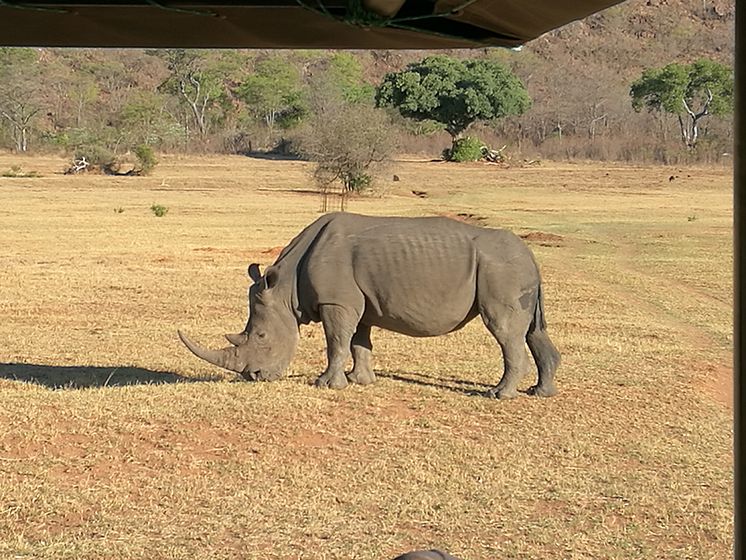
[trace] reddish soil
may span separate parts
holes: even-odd
[[[457,213],[445,212],[438,215],[445,217],[458,221],[475,225],[480,225],[487,219],[486,217],[477,215],[472,213],[462,212]]]
[[[272,258],[276,258],[280,254],[284,247],[282,246],[275,246],[277,247],[272,247],[261,251],[261,254],[271,256]]]
[[[721,364],[708,364],[705,368],[706,376],[701,382],[702,389],[712,398],[717,402],[730,409],[733,407],[733,372],[732,367]]]
[[[562,236],[554,234],[537,231],[524,234],[520,234],[519,236],[526,241],[540,246],[551,247],[560,247],[564,245],[564,239]]]

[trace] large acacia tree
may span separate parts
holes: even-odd
[[[637,111],[646,108],[652,112],[665,112],[676,116],[680,127],[681,138],[686,147],[690,149],[695,148],[699,137],[699,124],[702,119],[712,114],[721,115],[733,112],[733,71],[728,67],[710,60],[701,59],[691,64],[672,63],[660,68],[648,69],[631,85],[630,93],[633,108]]]
[[[434,121],[441,124],[450,135],[454,144],[473,122],[491,120],[511,115],[520,115],[530,107],[531,100],[522,81],[506,67],[496,61],[484,60],[458,60],[439,54],[409,65],[403,71],[386,74],[377,91],[376,100],[378,106],[393,106],[405,117],[421,121]]]

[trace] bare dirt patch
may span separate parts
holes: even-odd
[[[484,225],[484,223],[487,219],[487,217],[478,215],[473,213],[465,212],[445,212],[438,215],[449,218],[458,221],[475,225]]]
[[[721,364],[709,364],[704,367],[705,371],[703,375],[698,376],[698,383],[706,393],[714,400],[720,404],[730,409],[733,409],[733,392],[734,388],[733,381],[733,371],[732,367]]]
[[[262,250],[261,249],[261,254],[269,257],[274,259],[277,258],[284,248],[283,246],[277,246]]]
[[[288,445],[290,448],[299,447],[303,448],[307,447],[320,448],[328,448],[333,447],[340,442],[340,438],[334,435],[303,428],[297,431],[288,441]]]
[[[537,231],[518,235],[519,237],[532,244],[547,247],[560,247],[564,245],[565,239],[563,236],[555,234]]]

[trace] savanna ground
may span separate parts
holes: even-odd
[[[270,264],[278,249],[318,215],[320,199],[309,191],[308,164],[233,157],[165,157],[151,178],[64,177],[62,159],[0,157],[0,172],[18,163],[41,177],[0,179],[0,557],[22,559],[387,559],[405,550],[436,545],[468,560],[535,559],[727,559],[732,543],[731,375],[731,171],[726,168],[676,168],[554,163],[522,168],[407,161],[392,166],[401,181],[384,180],[385,195],[354,199],[348,210],[364,213],[408,215],[465,214],[486,225],[510,228],[527,237],[543,269],[550,334],[563,355],[557,397],[496,401],[471,394],[498,382],[502,369],[499,349],[478,320],[446,338],[416,339],[374,331],[377,384],[338,391],[318,390],[309,385],[325,364],[321,327],[303,327],[300,348],[284,381],[250,385],[195,358],[178,342],[179,327],[207,346],[222,346],[222,333],[240,331],[246,317],[247,263]],[[149,208],[155,203],[169,207],[167,216],[156,218]],[[411,195],[411,190],[427,190],[427,199]]]

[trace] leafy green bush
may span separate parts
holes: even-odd
[[[168,207],[158,204],[154,204],[151,206],[151,210],[156,217],[162,217],[166,215],[168,211]]]
[[[112,166],[115,162],[114,152],[107,147],[99,144],[80,145],[75,149],[74,156],[74,160],[79,160],[84,157],[91,167],[102,169],[107,166]]]
[[[147,144],[140,144],[133,150],[140,164],[140,174],[144,175],[148,175],[156,165],[158,163],[153,148]]]
[[[346,182],[346,186],[348,190],[355,192],[361,192],[365,190],[370,187],[372,181],[372,177],[365,173],[354,173],[356,174],[351,174]]]
[[[455,140],[451,149],[444,151],[445,159],[450,161],[459,162],[478,161],[482,156],[482,142],[477,138],[468,136],[466,137]]]

